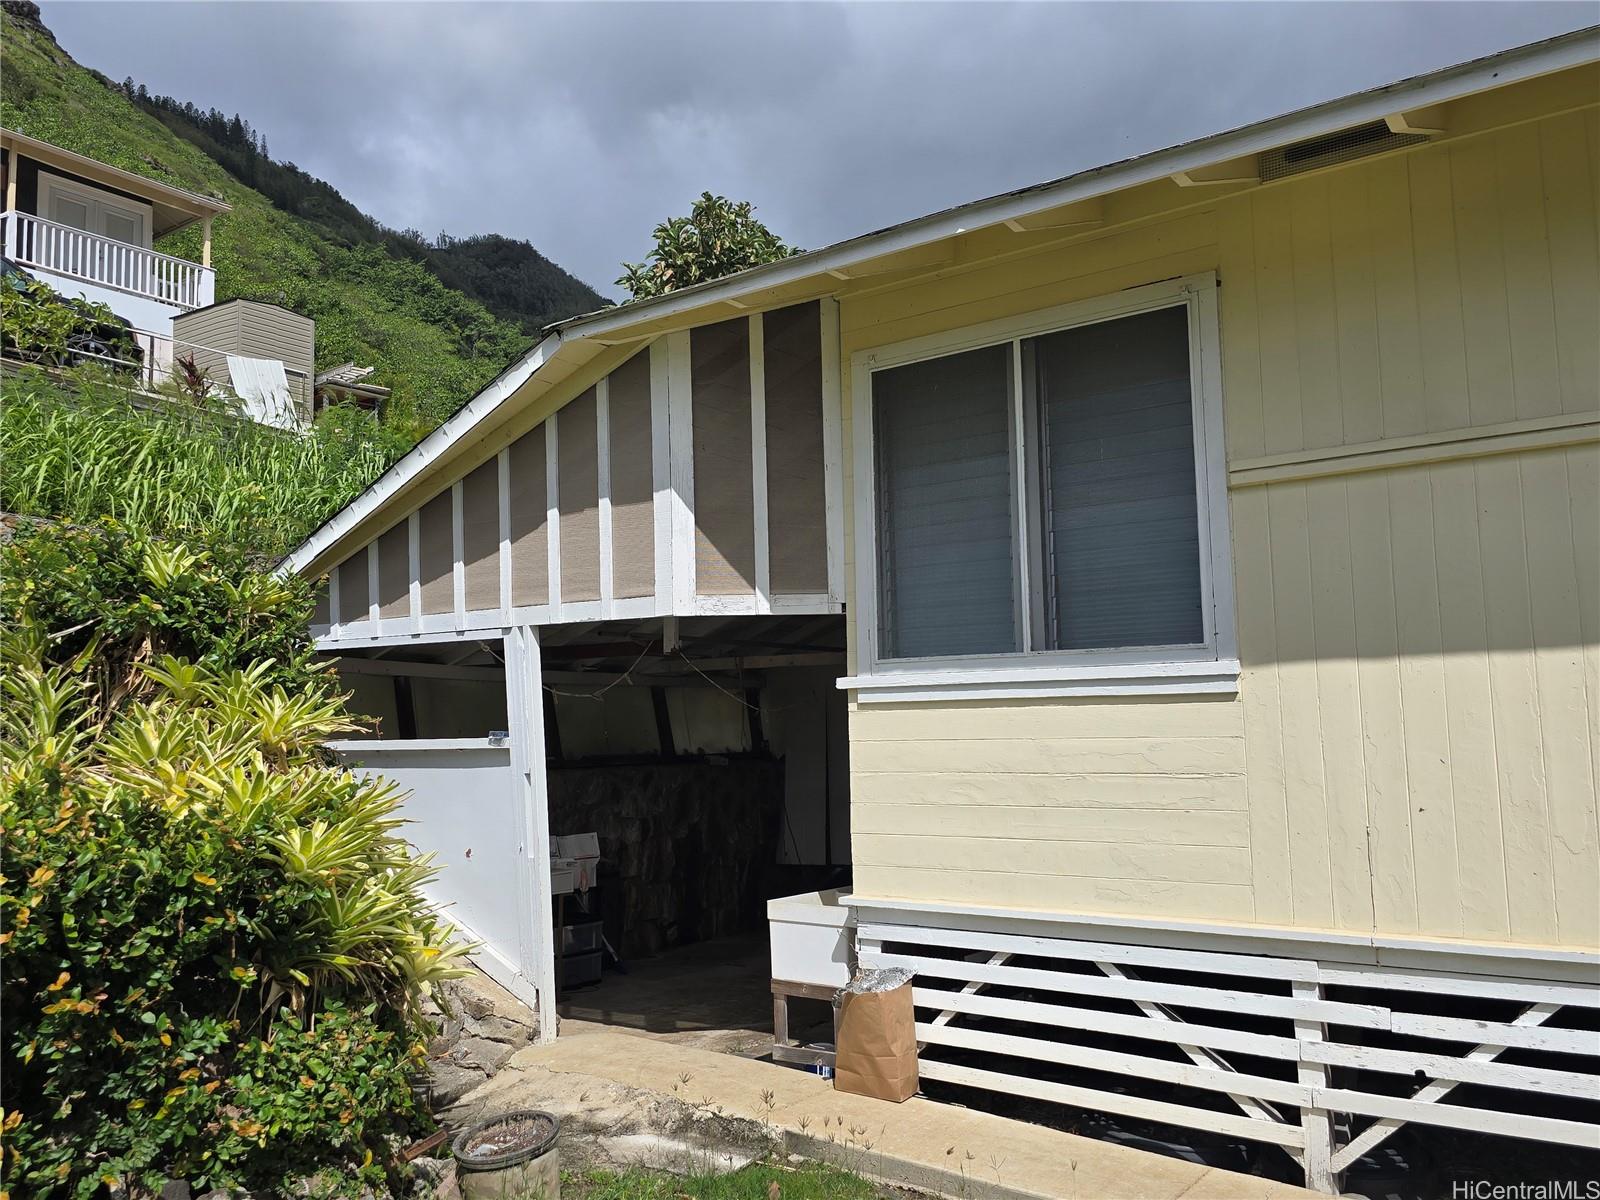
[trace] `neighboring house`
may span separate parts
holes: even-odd
[[[413,787],[414,838],[440,855],[439,898],[484,943],[484,967],[534,1003],[554,1037],[549,845],[556,791],[564,811],[593,819],[604,856],[625,858],[652,835],[647,821],[607,846],[606,806],[633,802],[615,789],[573,811],[573,774],[636,761],[641,743],[681,765],[696,711],[735,722],[734,751],[787,737],[785,819],[795,825],[796,863],[838,863],[846,826],[859,961],[917,969],[922,1077],[1281,1145],[1320,1189],[1406,1123],[1600,1147],[1595,1010],[1600,1007],[1600,40],[1585,31],[948,211],[652,300],[552,326],[545,338],[285,560],[330,582],[315,633],[389,737],[340,749]],[[803,724],[807,680],[847,650],[848,777],[835,785],[838,746]],[[577,732],[606,752],[585,761],[563,746]]]
[[[0,191],[4,194],[3,255],[58,292],[101,303],[130,324],[143,352],[144,384],[165,380],[177,358],[194,357],[215,381],[235,388],[253,417],[281,425],[303,425],[311,413],[312,321],[274,306],[238,300],[215,305],[215,272],[211,264],[213,220],[231,210],[224,202],[152,180],[8,129],[0,129]],[[153,250],[155,240],[197,222],[202,226],[201,261],[197,263]],[[239,379],[231,378],[228,357],[239,359]]]

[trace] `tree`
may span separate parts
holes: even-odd
[[[754,216],[750,202],[737,203],[705,191],[686,217],[671,218],[654,229],[655,246],[644,263],[623,263],[624,273],[616,282],[636,300],[661,295],[799,253],[799,249],[785,244]]]

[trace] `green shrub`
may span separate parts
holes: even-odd
[[[125,535],[44,529],[26,532],[0,554],[6,631],[0,649],[0,817],[6,830],[0,882],[5,1180],[13,1195],[89,1196],[108,1183],[151,1190],[167,1177],[269,1190],[313,1171],[349,1186],[380,1185],[412,1106],[406,1078],[421,1052],[420,1000],[436,981],[459,973],[460,950],[420,896],[431,869],[398,839],[393,787],[333,767],[321,743],[356,726],[330,682],[288,644],[286,660],[248,662],[301,616],[302,595],[256,575],[230,579],[208,558]],[[198,660],[162,652],[206,646],[227,616],[243,629],[227,652],[211,646]],[[60,635],[93,594],[104,601],[103,627]],[[95,578],[51,585],[50,564]],[[105,569],[96,573],[93,548],[105,549]]]
[[[136,401],[125,390],[83,374],[68,384],[31,370],[7,380],[0,415],[0,454],[7,468],[0,476],[0,508],[17,513],[89,523],[110,520],[158,535],[212,544],[227,542],[269,561],[281,556],[368,485],[408,448],[414,430],[351,412],[316,421],[309,436],[299,436],[192,404]]]
[[[0,616],[9,626],[29,621],[41,624],[49,636],[49,661],[64,666],[85,655],[84,678],[102,712],[122,701],[144,682],[136,667],[165,654],[186,658],[214,669],[269,662],[264,682],[296,693],[320,680],[307,631],[313,606],[312,585],[297,577],[279,578],[250,569],[248,556],[227,545],[196,552],[114,526],[74,527],[42,523],[22,527],[0,557]]]

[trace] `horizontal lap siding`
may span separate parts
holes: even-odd
[[[912,899],[1019,905],[1030,908],[1150,913],[1164,904],[1204,902],[1208,913],[1249,920],[1251,867],[1245,794],[1242,705],[1227,699],[1159,704],[1043,700],[994,704],[858,705],[851,715],[852,837],[857,890]]]
[[[850,717],[857,890],[912,899],[1580,946],[1600,943],[1600,839],[1595,808],[1600,748],[1600,449],[1594,442],[1465,459],[1453,434],[1518,422],[1587,419],[1600,407],[1600,276],[1595,199],[1600,161],[1600,119],[1592,108],[1245,193],[1198,212],[997,265],[841,301],[845,358],[861,349],[1075,300],[1191,271],[1219,272],[1224,396],[1230,467],[1276,454],[1313,463],[1325,475],[1231,488],[1229,502],[1243,674],[1239,701],[1215,705],[1169,699],[855,706]],[[1446,442],[1421,461],[1344,474],[1327,452],[1422,435]]]

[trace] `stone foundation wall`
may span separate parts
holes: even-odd
[[[548,772],[551,834],[598,833],[602,857],[598,903],[610,942],[623,957],[651,955],[667,947],[727,935],[761,926],[779,839],[784,786],[781,762],[731,759],[725,763],[698,763],[555,767]]]

